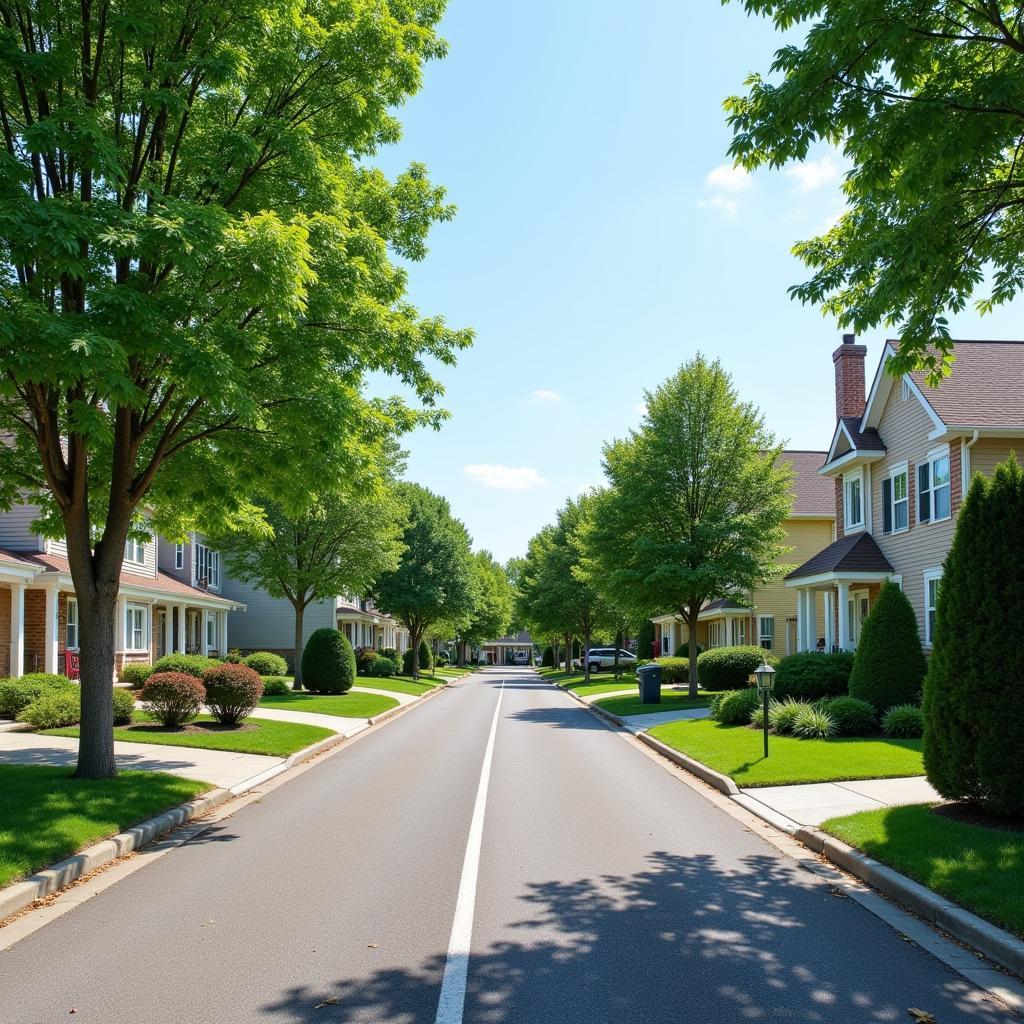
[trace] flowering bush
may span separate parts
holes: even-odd
[[[254,710],[263,695],[264,685],[258,673],[248,666],[225,663],[204,672],[205,701],[211,713],[221,725],[236,726]]]

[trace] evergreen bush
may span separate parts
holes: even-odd
[[[266,651],[258,651],[250,654],[244,658],[242,663],[253,670],[261,676],[285,676],[288,671],[288,665],[285,658],[275,653]]]
[[[161,673],[184,673],[200,679],[207,669],[221,664],[220,660],[197,654],[170,653],[157,660],[153,666],[154,672]]]
[[[192,720],[198,715],[206,695],[204,687],[200,679],[186,672],[155,672],[147,681],[141,691],[140,698],[147,713],[168,728],[177,728]]]
[[[853,652],[840,651],[829,653],[803,652],[784,657],[778,662],[774,683],[774,694],[779,699],[790,697],[807,701],[812,701],[824,698],[847,695],[849,691],[849,682],[854,660]]]
[[[414,665],[416,657],[416,652],[411,648],[402,655],[402,667],[401,674],[405,676],[412,676],[414,671]]]
[[[123,688],[115,688],[113,692],[113,721],[115,726],[124,726],[131,723],[135,709],[135,700],[131,691]]]
[[[688,641],[677,646],[675,653],[675,657],[689,659],[689,652],[690,646]],[[698,644],[696,646],[698,658],[705,649]]]
[[[541,665],[543,667],[553,667],[554,663],[554,651],[552,646],[548,646],[543,650]]]
[[[153,665],[142,663],[129,663],[122,666],[119,673],[119,681],[128,684],[134,689],[140,689],[156,670]]]
[[[756,646],[734,646],[736,647],[713,648],[698,655],[697,666],[699,684],[702,689],[709,690],[744,689],[749,685],[749,678],[764,661],[773,666],[778,663],[778,659],[768,651]]]
[[[18,720],[29,724],[33,729],[42,730],[65,727],[77,724],[80,719],[80,694],[76,689],[51,689],[42,693],[20,711]]]
[[[884,715],[882,721],[882,727],[885,734],[892,738],[921,738],[924,732],[924,718],[922,710],[919,706],[909,704],[892,706]]]
[[[660,653],[653,650],[656,636],[656,632],[654,624],[648,619],[644,619],[640,624],[638,631],[636,652],[638,659],[650,659]]]
[[[277,696],[289,693],[292,689],[292,683],[287,677],[273,676],[262,676],[264,696]]]
[[[749,687],[745,689],[730,691],[719,695],[711,700],[711,717],[724,724],[740,725],[749,723],[753,712],[762,704],[756,688]]]
[[[313,631],[302,654],[302,686],[311,692],[337,694],[348,692],[356,678],[356,663],[352,648],[345,636],[339,630],[327,627]]]
[[[77,687],[62,675],[35,673],[20,677],[0,679],[0,718],[17,719],[22,710],[43,694],[63,690],[71,690],[77,694]]]
[[[911,604],[898,585],[891,581],[884,584],[876,601],[863,625],[849,681],[849,695],[868,702],[880,713],[895,705],[918,702],[927,666],[921,643],[918,623]]]
[[[368,677],[387,678],[395,675],[397,671],[398,667],[395,661],[390,658],[380,654],[375,654],[365,663],[364,674]]]
[[[769,706],[769,725],[776,733],[784,735],[792,734],[794,726],[802,711],[808,704],[791,698],[780,701],[772,701]]]
[[[433,661],[431,651],[429,646],[425,640],[421,640],[419,647],[419,669],[422,671],[431,671],[433,667]]]
[[[874,706],[866,701],[850,696],[823,699],[816,702],[815,706],[829,715],[835,723],[837,736],[863,736],[871,733],[877,729],[877,714]]]
[[[683,657],[658,657],[654,662],[662,667],[662,685],[674,685],[686,683],[689,677],[689,660]]]

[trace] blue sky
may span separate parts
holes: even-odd
[[[424,90],[402,110],[405,138],[378,158],[389,173],[419,159],[460,209],[455,221],[434,229],[429,257],[410,269],[410,296],[425,314],[442,314],[453,325],[474,327],[478,340],[453,369],[439,370],[452,418],[440,432],[421,431],[406,438],[409,477],[447,496],[476,541],[502,559],[524,552],[528,540],[569,496],[601,481],[601,445],[638,425],[644,390],[653,388],[699,350],[721,359],[742,397],[758,404],[775,433],[795,448],[826,448],[834,421],[831,353],[840,340],[836,323],[788,298],[786,288],[807,276],[789,250],[794,242],[819,232],[841,210],[842,157],[822,149],[803,166],[746,176],[731,169],[726,153],[730,138],[721,103],[755,69],[766,71],[779,41],[770,24],[715,0],[635,0],[630,4],[600,0],[451,0],[441,31],[451,44],[448,59],[428,66]],[[971,314],[952,321],[962,337],[1013,337],[1017,318],[1007,310],[982,320]],[[886,333],[868,336],[870,374]]]

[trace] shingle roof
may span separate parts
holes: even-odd
[[[835,503],[834,486],[832,480],[818,473],[818,469],[824,464],[827,453],[822,451],[788,451],[783,451],[780,461],[791,465],[794,475],[793,487],[794,497],[793,512],[802,515],[812,515],[835,516]]]
[[[894,570],[870,533],[859,532],[844,537],[834,542],[785,577],[787,579],[798,579],[830,572],[869,572],[890,573]]]
[[[705,614],[709,612],[733,610],[750,611],[749,606],[740,603],[732,599],[725,598],[709,602],[701,608],[700,614]]]
[[[532,639],[530,633],[526,630],[521,630],[517,635],[507,635],[494,639],[486,641],[482,646],[496,645],[500,644],[511,645],[521,645],[525,646],[532,645]]]
[[[848,416],[840,417],[852,441],[854,448],[861,450],[880,451],[884,452],[886,448],[880,436],[875,428],[871,428],[861,431],[859,427],[862,416]]]

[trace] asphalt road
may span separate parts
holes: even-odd
[[[101,1024],[207,1024],[372,1022],[434,1024],[489,731],[501,692],[483,829],[463,1020],[475,1024],[614,1024],[790,1020],[816,1022],[909,1021],[908,1007],[927,1009],[940,1024],[1020,1021],[983,1000],[965,981],[850,900],[835,898],[828,888],[527,670],[478,674],[360,741],[0,953],[0,1022],[18,1024],[73,1020]]]

